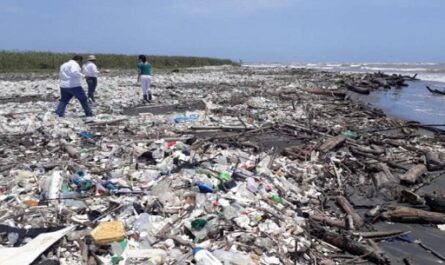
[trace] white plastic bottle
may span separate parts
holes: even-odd
[[[136,221],[135,220],[134,226],[139,234],[140,236],[140,240],[141,248],[146,249],[147,249],[151,248],[151,244],[156,241],[153,235],[153,222],[154,216],[152,216],[146,213],[142,213],[142,215],[141,213]]]
[[[167,257],[167,253],[164,250],[160,249],[135,249],[133,250],[127,250],[126,253],[126,257],[130,259],[139,259],[144,260],[147,262],[145,263],[140,263],[142,264],[155,265],[159,265],[164,264],[165,258]],[[132,262],[128,262],[128,264],[135,264]]]
[[[205,249],[197,247],[193,249],[193,254],[197,265],[223,265],[219,260],[208,251]]]

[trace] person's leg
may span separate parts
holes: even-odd
[[[93,98],[93,102],[95,102],[95,98],[94,100],[95,96],[94,98],[96,87],[97,89],[97,77],[94,77],[93,80],[93,85],[92,92]]]
[[[88,88],[88,94],[87,92],[88,98],[90,98],[92,101],[93,97],[92,89],[93,85],[93,81],[91,77],[87,77],[86,80],[86,81]]]
[[[145,77],[141,77],[141,88],[143,96],[144,101],[145,100],[148,100],[147,96],[148,84],[148,79]]]
[[[148,100],[152,101],[150,100],[152,100],[151,85],[151,79],[152,81],[151,75],[148,79],[147,77],[147,88]]]
[[[88,77],[86,81],[87,81],[88,87],[88,98],[90,98],[94,103],[95,101],[94,95],[97,84],[97,78],[93,77]]]
[[[66,107],[73,96],[70,92],[69,89],[70,88],[60,88],[61,96],[60,101],[58,105],[56,110],[56,114],[60,117],[63,117],[65,112]]]
[[[77,98],[81,105],[87,117],[93,115],[92,111],[88,103],[88,99],[82,87],[74,87],[76,88],[71,88],[71,91],[73,95]]]

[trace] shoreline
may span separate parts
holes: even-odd
[[[35,188],[40,185],[30,179],[41,179],[61,171],[63,180],[73,186],[70,176],[80,170],[87,172],[94,181],[116,180],[121,196],[106,190],[107,197],[97,197],[91,188],[82,193],[87,196],[83,201],[91,208],[102,209],[111,201],[133,209],[134,202],[157,219],[153,221],[161,231],[169,230],[172,234],[156,235],[158,243],[151,247],[168,249],[168,257],[180,257],[179,252],[189,256],[192,245],[218,249],[225,246],[224,237],[252,260],[266,262],[273,259],[285,264],[297,261],[303,264],[333,260],[357,259],[380,263],[390,260],[396,264],[406,257],[416,264],[431,264],[431,255],[412,242],[413,252],[397,256],[391,247],[400,249],[380,235],[364,241],[363,236],[381,231],[387,237],[390,231],[380,225],[397,222],[431,223],[423,227],[445,238],[445,233],[432,224],[445,223],[445,217],[429,199],[432,190],[443,190],[437,182],[442,180],[445,167],[445,137],[435,134],[425,135],[414,127],[404,127],[406,122],[388,117],[380,111],[341,96],[345,92],[344,85],[355,86],[364,75],[327,72],[305,69],[294,69],[233,67],[192,68],[156,75],[154,82],[154,103],[141,106],[134,74],[102,76],[98,88],[99,102],[93,109],[98,115],[93,123],[82,123],[78,103],[71,103],[65,119],[58,119],[51,114],[56,102],[37,101],[21,102],[1,102],[0,129],[2,155],[0,166],[2,196],[10,196],[21,185],[30,186],[18,195],[19,201],[10,203],[19,211],[31,210],[20,201],[38,200],[41,195]],[[45,79],[34,81],[0,81],[0,88],[6,96],[58,95],[57,80]],[[219,173],[228,171],[234,181],[204,197],[205,207],[198,206],[199,193],[183,183],[201,181],[217,188]],[[187,223],[197,219],[205,219],[211,227],[205,236],[193,230]],[[138,217],[117,209],[115,215],[126,221],[126,231],[140,231],[131,223]],[[62,224],[72,224],[71,218],[87,212],[62,205],[66,215]],[[440,252],[445,248],[425,236],[422,242]],[[43,202],[42,210],[51,213],[54,202]],[[20,225],[40,226],[38,220],[24,220]],[[48,223],[61,223],[56,215],[44,221]],[[400,229],[389,238],[397,238],[408,230]],[[174,241],[173,248],[165,248],[168,237]],[[110,213],[100,211],[104,221],[112,217]],[[433,212],[438,219],[421,219]],[[130,115],[121,115],[126,108],[135,111]],[[89,132],[92,137],[82,138],[79,132]],[[149,204],[153,197],[163,205]],[[84,224],[93,229],[98,227],[94,222]],[[69,260],[68,253],[62,253],[62,258]],[[410,209],[401,216],[402,207]],[[411,225],[415,237],[421,237]],[[353,254],[344,258],[343,251]],[[422,170],[412,173],[414,166]]]
[[[390,118],[396,120],[402,121],[406,123],[408,128],[411,123],[413,127],[417,127],[421,129],[428,134],[434,133],[445,134],[445,127],[440,125],[440,127],[435,124],[431,124],[423,123],[417,120],[412,119],[408,119],[399,114],[394,114],[384,110],[384,108],[373,102],[371,102],[366,98],[372,95],[359,95],[350,93],[351,97],[351,100],[355,103],[361,104],[365,107],[369,107],[377,109],[382,112]],[[379,91],[372,91],[371,93],[379,93]]]

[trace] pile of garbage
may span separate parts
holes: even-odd
[[[69,264],[82,263],[83,259],[98,259],[99,264],[132,264],[136,259],[145,264],[167,264],[171,261],[181,262],[191,258],[192,251],[203,259],[197,264],[259,264],[280,264],[280,259],[288,259],[291,254],[306,261],[311,259],[303,253],[312,245],[305,234],[306,218],[305,205],[318,196],[316,189],[308,185],[304,188],[293,180],[288,180],[281,174],[276,176],[269,167],[272,162],[269,155],[262,153],[255,156],[237,149],[225,150],[209,146],[206,152],[198,152],[186,143],[176,140],[169,141],[159,140],[148,145],[132,147],[134,163],[126,167],[113,169],[107,168],[94,172],[85,171],[73,161],[61,167],[47,168],[43,165],[29,165],[28,169],[10,170],[9,177],[15,183],[5,183],[2,193],[3,209],[2,220],[5,224],[2,228],[8,246],[25,248],[41,237],[56,235],[60,238],[67,234],[67,245],[57,253],[47,254],[50,259],[54,254],[61,263]],[[34,259],[47,249],[27,249]],[[70,228],[63,233],[49,232],[68,224]],[[291,161],[278,161],[274,163],[291,168]],[[82,133],[82,137],[91,138],[87,133]],[[30,240],[31,235],[39,237]]]
[[[379,221],[425,223],[440,234],[445,219],[444,194],[422,190],[441,176],[445,169],[445,139],[439,134],[425,134],[421,125],[390,119],[380,111],[350,101],[340,79],[361,80],[352,76],[303,69],[244,67],[209,67],[183,70],[157,76],[154,83],[155,103],[141,106],[131,76],[126,74],[103,77],[95,110],[98,114],[93,122],[84,123],[74,104],[64,119],[58,118],[52,112],[55,102],[36,100],[22,102],[10,94],[0,114],[0,227],[2,264],[206,264],[338,264],[368,261],[380,264],[403,259],[410,263],[410,257],[390,257],[379,244],[391,240],[411,240],[440,259],[441,255],[430,246],[410,239],[410,231],[399,229],[382,230],[376,226]],[[26,97],[34,96],[27,80],[8,82],[7,88],[25,84]],[[55,79],[45,83],[56,85]],[[49,94],[56,96],[55,88]]]

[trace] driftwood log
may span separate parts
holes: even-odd
[[[382,213],[382,218],[393,221],[412,223],[439,223],[437,224],[445,223],[445,214],[441,213],[432,212],[418,209],[406,207],[397,207]]]
[[[347,92],[335,90],[331,90],[315,88],[302,88],[303,91],[313,94],[322,95],[334,96],[339,97],[345,97]]]
[[[410,169],[405,165],[404,165],[394,162],[389,159],[385,157],[376,156],[372,154],[368,153],[362,152],[352,147],[350,149],[353,154],[358,155],[359,155],[377,160],[381,162],[383,162],[390,166],[394,168],[399,168],[407,171]]]
[[[348,85],[347,88],[348,90],[361,94],[368,94],[370,93],[370,89],[358,86],[350,85]]]
[[[372,178],[374,185],[378,190],[384,187],[392,186],[396,183],[398,186],[399,181],[391,172],[388,166],[384,163],[380,163],[375,167],[380,171],[372,175]]]
[[[427,170],[426,166],[422,164],[419,164],[412,167],[404,174],[400,176],[400,178],[401,182],[409,184],[413,184],[416,183],[418,177],[422,175],[427,172]]]
[[[360,236],[366,238],[375,238],[382,237],[395,236],[407,233],[407,231],[401,230],[390,230],[388,231],[381,231],[363,232],[354,232],[353,235]]]
[[[386,88],[390,88],[390,86],[387,80],[383,78],[376,78],[373,80],[374,82],[379,84],[379,86]]]
[[[434,94],[445,95],[445,90],[443,91],[441,91],[437,89],[432,89],[428,86],[426,86],[427,90],[432,93]]]
[[[360,227],[364,225],[364,222],[360,215],[355,211],[353,207],[345,197],[340,195],[336,197],[337,202],[343,210],[346,213],[351,216],[355,227]]]
[[[352,254],[361,256],[365,259],[369,260],[377,264],[388,264],[387,259],[379,253],[373,247],[357,242],[346,237],[335,233],[324,231],[321,235],[321,239],[339,248]]]
[[[373,154],[378,156],[384,154],[384,149],[373,149],[356,144],[352,144],[353,148],[357,151],[367,153]]]
[[[372,177],[373,183],[376,189],[379,190],[385,187],[387,187],[396,183],[389,178],[388,177],[384,172],[379,172],[372,174]]]
[[[322,215],[311,215],[310,217],[311,219],[326,225],[344,229],[346,228],[346,225],[344,220],[339,220],[333,219],[329,217]]]
[[[346,138],[346,137],[342,135],[338,135],[338,136],[331,138],[327,139],[319,148],[320,151],[326,153],[345,142]]]
[[[249,130],[249,128],[247,128],[246,128],[243,126],[191,126],[190,128],[193,130],[221,130],[226,131],[224,130],[233,131],[242,131]],[[254,128],[250,128],[251,130],[252,129]]]

